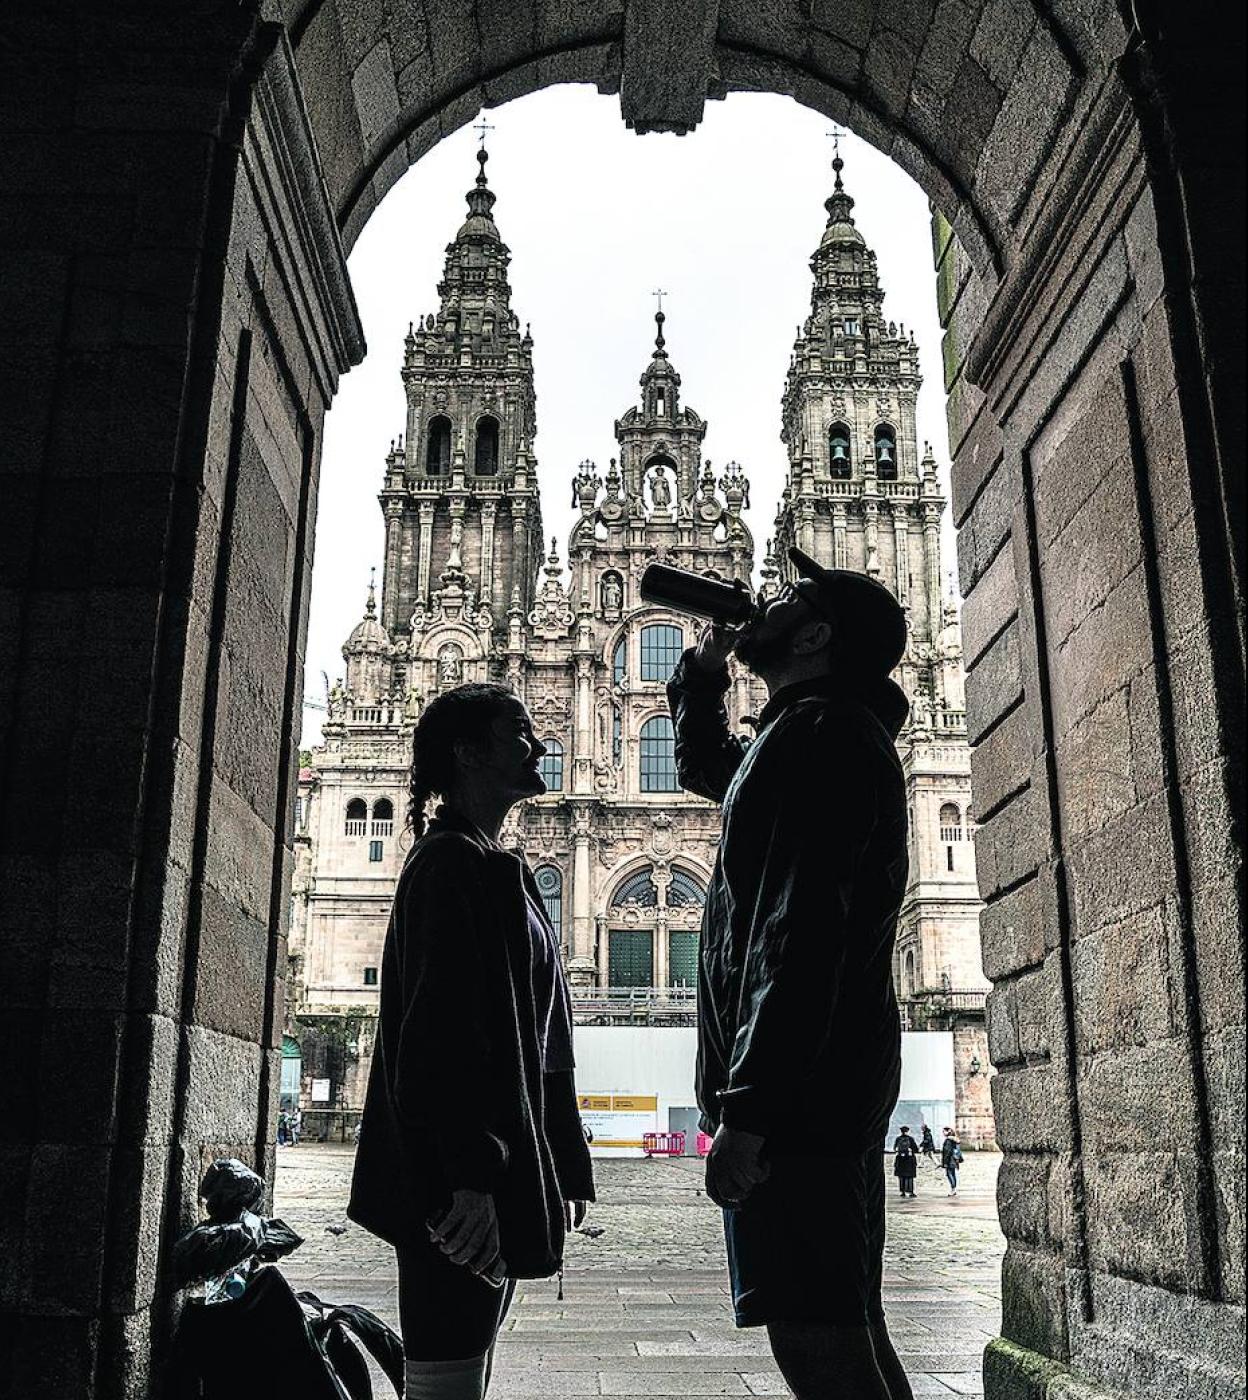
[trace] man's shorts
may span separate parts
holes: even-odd
[[[771,1159],[771,1175],[738,1207],[724,1210],[725,1234],[736,1323],[739,1328],[786,1322],[818,1322],[842,1326],[867,1325],[884,1320],[881,1297],[885,1231],[883,1145],[857,1157],[778,1156]]]

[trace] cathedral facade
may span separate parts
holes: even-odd
[[[408,845],[405,802],[411,731],[423,704],[441,689],[475,678],[508,682],[527,703],[546,748],[547,793],[512,812],[502,838],[529,861],[562,944],[576,998],[588,1008],[644,999],[687,1008],[696,980],[698,926],[719,833],[718,808],[678,789],[664,685],[681,651],[697,638],[697,623],[639,598],[640,573],[654,559],[727,579],[751,579],[756,548],[747,523],[750,483],[735,461],[717,471],[702,453],[707,424],[683,399],[681,380],[667,352],[662,308],[637,398],[614,423],[616,451],[604,470],[586,459],[571,483],[577,518],[560,559],[558,540],[545,541],[533,448],[536,426],[532,339],[511,307],[507,249],[498,232],[482,149],[467,218],[447,250],[437,312],[413,323],[405,342],[406,431],[388,453],[380,499],[386,532],[380,602],[371,586],[363,618],[344,645],[345,677],[330,691],[322,744],[299,776],[291,943],[293,1014],[362,1017],[375,1008],[382,944],[394,886]],[[918,452],[915,406],[920,380],[915,342],[885,320],[875,258],[856,229],[838,158],[827,229],[813,260],[812,311],[796,339],[781,409],[790,469],[760,573],[763,594],[781,583],[792,542],[826,563],[868,571],[892,588],[908,613],[911,640],[897,674],[913,708],[899,743],[910,799],[911,878],[897,943],[897,989],[911,1025],[955,1030],[960,1127],[972,1142],[991,1138],[976,895],[958,621],[944,594],[939,523],[944,507],[931,451]],[[745,728],[767,699],[756,680],[737,667],[727,701],[733,726]],[[344,1078],[343,1096],[358,1099],[358,1073]],[[367,1032],[356,1045],[358,1066],[367,1062]]]

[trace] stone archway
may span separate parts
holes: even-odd
[[[1069,1376],[1146,1396],[1177,1393],[1198,1368],[1227,1367],[1244,1296],[1236,1135],[1242,1122],[1242,520],[1242,150],[1237,100],[1243,34],[1185,8],[1181,34],[1143,0],[1130,33],[1116,4],[930,4],[634,0],[529,8],[494,0],[456,7],[275,0],[272,5],[15,20],[2,63],[10,149],[6,379],[0,870],[10,1042],[35,1056],[16,1086],[3,1179],[9,1228],[0,1373],[14,1394],[140,1393],[169,1301],[163,1249],[188,1214],[203,1156],[229,1149],[266,1165],[280,1077],[280,990],[298,701],[321,427],[339,376],[364,353],[343,253],[406,166],[481,108],[560,81],[594,81],[638,131],[692,129],[707,97],[765,88],[829,113],[895,157],[944,211],[937,252],[967,643],[992,1041],[1005,1164],[1006,1332],[986,1358],[990,1396],[1061,1394]]]

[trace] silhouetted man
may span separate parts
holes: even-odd
[[[900,1194],[904,1197],[915,1198],[915,1181],[917,1176],[918,1154],[918,1144],[912,1135],[907,1125],[903,1125],[893,1145],[894,1159],[894,1174],[898,1182]]]
[[[742,631],[712,626],[682,658],[668,686],[681,786],[723,804],[723,836],[703,919],[699,999],[698,1099],[705,1129],[715,1134],[706,1172],[708,1192],[724,1209],[726,1241],[737,1325],[766,1325],[778,1366],[798,1400],[910,1400],[911,1391],[887,1334],[881,1300],[884,1217],[883,1144],[900,1082],[900,1025],[891,972],[895,927],[907,876],[905,786],[894,742],[907,712],[905,697],[887,675],[903,653],[906,633],[902,610],[884,587],[865,575],[822,568],[800,550],[789,551],[798,576]],[[769,686],[756,739],[748,746],[730,732],[723,697],[729,686],[727,659],[732,651]]]

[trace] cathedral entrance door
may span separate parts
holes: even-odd
[[[609,933],[608,981],[611,987],[650,987],[654,985],[654,956],[652,930],[612,929]]]

